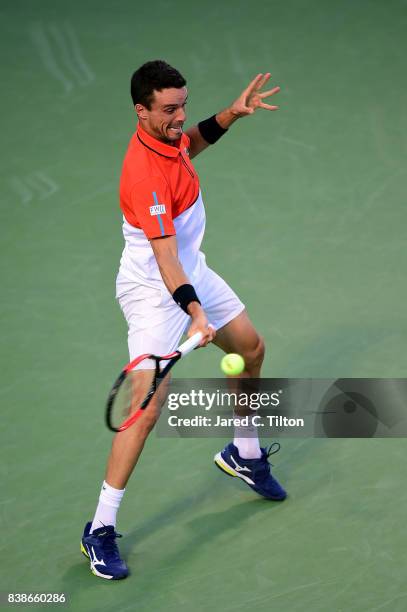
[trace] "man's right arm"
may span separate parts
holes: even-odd
[[[178,257],[178,253],[176,235],[159,238],[150,239],[150,241],[163,281],[171,295],[181,286],[191,284],[183,269]],[[208,321],[204,311],[198,301],[191,301],[187,307],[188,313],[192,319],[191,325],[187,335],[191,336],[199,330],[203,335],[202,347],[215,338],[215,331],[212,327],[208,327]]]

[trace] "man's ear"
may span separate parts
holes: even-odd
[[[146,120],[147,119],[146,110],[144,106],[140,104],[136,104],[135,107],[134,107],[138,117],[144,120]]]

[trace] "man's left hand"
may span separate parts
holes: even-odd
[[[268,91],[260,92],[261,88],[265,85],[272,75],[269,73],[259,73],[242,93],[237,100],[235,100],[229,108],[230,112],[236,117],[241,117],[252,114],[258,109],[261,108],[273,111],[279,109],[279,106],[267,104],[263,100],[279,92],[281,88],[277,86]]]

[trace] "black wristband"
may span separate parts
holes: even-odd
[[[176,289],[172,295],[175,302],[188,314],[188,305],[192,302],[197,302],[201,304],[200,300],[199,300],[194,288],[191,284],[183,284]]]
[[[209,144],[214,144],[222,136],[227,132],[227,129],[222,128],[219,124],[216,119],[216,115],[213,116],[205,120],[198,123],[198,128],[202,136]]]

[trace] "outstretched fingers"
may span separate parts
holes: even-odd
[[[248,96],[249,95],[259,88],[259,84],[264,77],[263,73],[259,73],[251,82],[248,86],[244,91],[244,95]]]
[[[259,105],[260,108],[263,108],[269,110],[279,110],[280,107],[276,105],[271,105],[261,102]]]
[[[279,92],[281,88],[278,85],[270,90],[258,94],[261,99],[271,96]]]
[[[271,72],[270,74],[269,72],[264,74],[262,79],[260,80],[257,88],[258,90],[262,88],[271,77]]]

